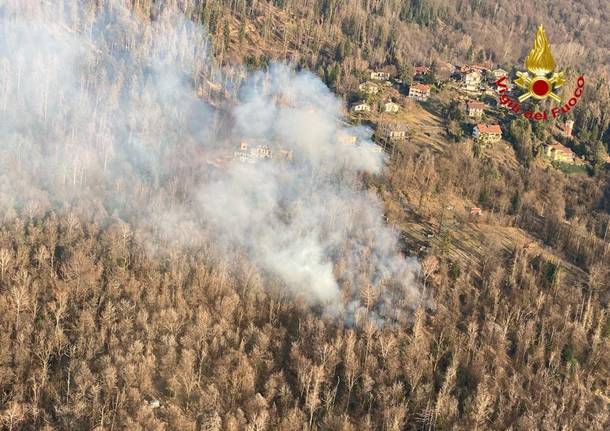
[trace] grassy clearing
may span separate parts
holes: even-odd
[[[553,165],[567,175],[588,175],[589,171],[587,165],[574,165],[566,163],[560,162],[554,162]]]

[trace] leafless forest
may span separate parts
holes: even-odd
[[[610,5],[603,1],[460,1],[250,0],[244,1],[0,0],[0,430],[45,430],[604,430],[610,427],[610,320],[608,313],[610,266],[610,171],[604,162],[610,141],[609,34]],[[511,153],[509,160],[478,155],[467,140],[450,138],[455,104],[439,97],[425,108],[447,120],[447,152],[405,144],[390,153],[379,150],[371,123],[346,121],[346,102],[351,101],[365,70],[382,68],[409,83],[415,66],[428,65],[442,81],[444,63],[491,63],[509,69],[520,65],[540,18],[546,26],[558,60],[569,77],[586,74],[588,85],[583,99],[570,115],[576,126],[571,143],[590,169],[583,175],[570,175],[541,163],[540,146],[554,137],[553,125],[508,118],[504,124]],[[241,163],[233,156],[253,142],[271,143],[261,162]],[[475,222],[448,202],[484,208],[485,218]],[[420,229],[428,244],[418,250]],[[337,143],[350,135],[358,144]]]

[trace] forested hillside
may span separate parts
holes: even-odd
[[[607,430],[610,426],[610,172],[606,159],[610,137],[608,66],[610,4],[603,1],[382,1],[278,0],[274,1],[6,0],[0,7],[0,430],[289,430]],[[558,65],[570,79],[586,74],[586,93],[566,119],[575,119],[574,136],[566,136],[559,122],[530,122],[509,113],[484,94],[482,121],[500,123],[503,138],[487,147],[470,137],[472,126],[445,65],[477,63],[520,70],[538,24],[544,23]],[[431,68],[423,79],[433,88],[429,100],[415,101],[406,97],[417,65]],[[580,163],[567,166],[546,160],[543,148],[557,140],[572,148]],[[388,70],[393,79],[370,97],[358,87],[374,70]],[[361,99],[375,107],[370,114],[347,113],[346,103]],[[382,133],[397,124],[407,130],[403,139],[390,145]],[[380,109],[388,99],[400,107],[394,115]]]
[[[395,61],[410,64],[428,64],[435,60],[454,62],[490,61],[505,67],[520,63],[530,46],[537,25],[544,24],[556,50],[558,64],[592,73],[603,70],[608,64],[607,51],[610,41],[603,30],[610,13],[607,2],[591,0],[576,4],[569,2],[519,1],[460,1],[446,2],[429,0],[389,1],[324,0],[314,1],[287,0],[274,2],[258,1],[233,2],[192,0],[184,2],[186,10],[195,18],[199,18],[217,39],[217,50],[230,50],[233,44],[245,42],[248,36],[262,43],[244,48],[263,53],[278,42],[284,42],[284,47],[296,56],[315,61],[319,58],[332,62],[333,54],[342,54],[347,48],[350,60],[363,59],[377,65]],[[134,1],[144,11],[149,12],[154,2]],[[238,28],[236,40],[232,36],[235,21]],[[260,29],[255,36],[248,31],[253,28]]]

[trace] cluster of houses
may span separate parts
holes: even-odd
[[[367,113],[372,112],[372,105],[365,101],[361,101],[354,103],[351,107],[351,111],[355,113]],[[397,113],[401,106],[391,100],[387,101],[387,102],[383,103],[382,108],[383,112],[390,113]]]
[[[470,95],[480,95],[484,93],[495,94],[495,82],[503,76],[508,76],[508,72],[500,68],[492,69],[485,65],[465,65],[461,66],[455,66],[451,78],[458,83],[458,88]],[[505,83],[510,89],[514,86],[507,80]]]
[[[473,121],[472,137],[478,142],[485,145],[499,142],[502,138],[502,130],[499,124],[486,124],[483,117],[488,105],[477,99],[484,94],[496,96],[496,81],[504,76],[508,76],[509,72],[501,68],[492,69],[489,65],[472,65],[454,66],[449,64],[450,77],[455,83],[455,88],[463,93],[466,100],[460,104],[460,108],[466,117]],[[409,86],[407,95],[409,99],[419,102],[427,101],[431,94],[431,86],[426,83],[429,79],[430,68],[426,66],[415,66],[413,73],[413,83]],[[392,77],[390,73],[385,71],[371,71],[368,81],[361,83],[358,88],[365,98],[370,100],[369,96],[379,95],[387,87],[392,85]],[[383,100],[374,106],[366,100],[361,100],[351,105],[351,111],[355,113],[370,113],[377,109],[384,113],[397,113],[402,108],[394,99]],[[557,142],[544,146],[543,153],[549,160],[572,164],[577,164],[581,161],[570,149]],[[397,142],[407,138],[407,129],[399,123],[393,122],[378,127],[376,134],[381,143]],[[565,137],[571,137],[574,122],[570,120],[559,125],[560,131]],[[511,90],[514,86],[506,79],[505,83]],[[401,80],[393,79],[395,83],[402,84]]]
[[[543,153],[545,157],[551,161],[569,164],[582,164],[583,162],[571,149],[558,142],[553,142],[555,143],[543,145]],[[497,124],[493,124],[489,125],[485,124],[476,124],[473,129],[473,138],[483,144],[490,144],[501,141],[502,133],[501,127]]]
[[[484,93],[495,94],[494,82],[509,73],[501,68],[492,69],[484,65],[469,65],[457,66],[446,64],[452,79],[457,82],[457,87],[468,95],[474,97],[479,96]],[[430,70],[429,66],[414,66],[413,81],[408,90],[408,97],[412,100],[421,102],[429,99],[431,92],[431,86],[423,82]],[[365,98],[379,94],[384,88],[392,85],[390,72],[381,71],[371,71],[367,81],[360,84],[358,88]],[[351,105],[351,110],[356,113],[373,112],[373,107],[365,100],[361,100]],[[485,106],[478,102],[468,106],[468,117],[481,118]],[[389,101],[383,112],[397,112],[399,108],[394,102]],[[395,79],[396,84],[402,82]]]
[[[465,101],[460,104],[461,111],[473,121],[472,137],[478,142],[485,145],[499,142],[502,138],[502,130],[499,124],[485,124],[483,117],[487,106],[483,101],[475,100],[485,92],[491,91],[495,97],[495,81],[504,76],[508,76],[508,72],[500,68],[494,69],[481,65],[461,66],[448,65],[451,69],[451,78],[457,82],[457,89],[466,93]],[[254,163],[266,160],[279,160],[290,161],[293,157],[292,150],[287,149],[276,143],[255,139],[241,139],[234,153],[211,154],[205,158],[208,164],[217,167],[222,167],[234,160],[246,163]],[[371,71],[366,82],[361,83],[357,88],[366,96],[374,96],[384,92],[384,88],[391,87],[394,83],[402,85],[402,81],[393,78],[390,72],[383,71]],[[431,94],[431,86],[423,82],[429,82],[430,67],[424,66],[415,66],[413,74],[413,83],[409,86],[407,96],[412,100],[420,102],[428,100]],[[406,125],[394,120],[387,122],[387,116],[386,121],[378,126],[375,134],[381,146],[406,140],[409,135]],[[549,161],[576,165],[586,163],[569,148],[558,142],[543,144],[542,153]],[[388,97],[375,100],[375,110],[385,113],[396,114],[402,108],[395,98]],[[355,113],[371,113],[374,109],[368,100],[362,100],[351,105],[351,111]],[[574,121],[568,120],[556,125],[557,131],[567,138],[572,138]],[[337,136],[337,143],[348,145],[358,145],[358,137],[345,132]],[[293,106],[294,102],[282,99],[278,100],[278,104]],[[208,82],[209,91],[217,91],[217,85]],[[375,146],[375,151],[381,151],[381,147]],[[606,156],[607,162],[610,165],[610,156]],[[511,88],[510,80],[504,82]]]
[[[551,161],[569,164],[583,164],[584,162],[569,148],[558,142],[543,145],[543,155]],[[500,141],[502,137],[502,130],[498,124],[493,124],[489,125],[483,124],[476,124],[473,129],[473,138],[483,144],[490,144]],[[572,121],[568,122],[573,125]]]
[[[374,96],[380,93],[384,87],[392,87],[391,76],[389,72],[381,71],[372,71],[370,73],[369,80],[363,83],[358,86],[359,91],[367,98],[370,96]],[[374,109],[371,103],[363,99],[351,105],[350,110],[354,113],[371,113]],[[400,110],[400,105],[390,98],[383,101],[380,105],[380,111],[387,113],[396,113]]]
[[[241,139],[237,148],[233,153],[232,159],[244,163],[256,163],[268,160],[290,161],[293,160],[293,152],[279,145],[263,139]],[[357,135],[343,129],[336,135],[336,143],[343,145],[358,145],[359,139]],[[384,132],[389,140],[397,140],[404,139],[406,135],[406,127],[394,125],[387,128]],[[217,156],[209,160],[208,164],[218,167],[224,167],[231,158]],[[367,145],[367,149],[374,152],[382,152],[382,148],[376,145],[374,146]]]
[[[392,86],[391,76],[389,72],[379,71],[372,71],[368,81],[359,84],[358,89],[364,98],[352,104],[350,110],[354,113],[371,113],[375,108],[365,99],[380,94],[384,88]],[[431,87],[422,83],[414,83],[409,87],[408,94],[409,98],[416,101],[425,101],[430,97]],[[381,103],[380,108],[381,112],[388,113],[397,113],[400,109],[400,105],[390,98]],[[429,71],[429,67],[417,67],[415,74],[416,76],[425,74]],[[402,83],[399,79],[393,80],[398,84]]]

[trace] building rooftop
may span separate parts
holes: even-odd
[[[491,125],[481,124],[477,124],[476,128],[478,129],[480,133],[485,134],[500,134],[501,136],[501,129],[499,125],[495,124]]]
[[[572,150],[558,142],[553,143],[555,144],[550,144],[549,147],[557,152],[563,153],[564,155],[572,157],[576,157],[575,156]]]
[[[481,109],[481,110],[485,109],[485,105],[483,102],[475,101],[469,101],[467,104],[468,109]]]
[[[421,84],[418,83],[411,86],[411,88],[412,88],[421,92],[428,92],[430,91],[430,87],[429,85]]]

